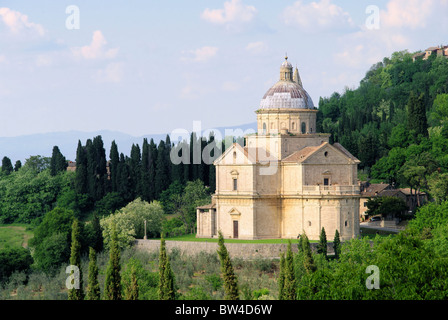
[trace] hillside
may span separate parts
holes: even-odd
[[[448,58],[431,56],[428,60],[419,59],[414,62],[412,58],[413,54],[406,51],[401,51],[395,53],[370,67],[357,89],[347,89],[342,94],[335,92],[329,97],[321,98],[319,102],[318,129],[332,134],[332,139],[344,145],[348,150],[362,161],[361,168],[372,167],[381,157],[386,156],[395,143],[391,140],[394,128],[398,126],[407,126],[408,117],[407,106],[411,91],[417,96],[423,95],[423,102],[426,113],[419,116],[429,118],[429,114],[434,111],[434,100],[440,95],[448,93]],[[436,123],[427,123],[431,126]]]
[[[405,51],[394,53],[371,67],[356,89],[348,89],[342,94],[334,92],[330,97],[319,99],[318,126],[320,131],[332,133],[332,141],[339,142],[362,161],[360,165],[362,179],[373,179],[403,187],[409,187],[417,192],[424,191],[437,200],[444,200],[448,191],[448,129],[446,125],[448,120],[448,58],[432,55],[427,60],[419,59],[413,60],[413,54]]]

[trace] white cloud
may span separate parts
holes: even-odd
[[[15,11],[5,7],[1,7],[0,10],[0,17],[3,22],[13,34],[19,34],[23,32],[31,32],[36,34],[40,36],[45,36],[45,31],[42,25],[34,23],[29,21],[28,16],[17,11]]]
[[[117,55],[119,48],[109,49],[105,48],[107,42],[104,36],[101,31],[97,30],[98,31],[94,31],[91,44],[86,46],[80,47],[72,48],[72,52],[75,57],[82,58],[90,60],[97,59],[109,59],[113,58]]]
[[[202,19],[215,24],[222,25],[233,23],[246,23],[251,21],[254,17],[257,11],[255,7],[249,5],[245,5],[239,0],[231,0],[224,2],[224,9],[212,9],[206,8],[201,15]]]
[[[387,27],[407,28],[414,29],[426,27],[428,23],[438,23],[430,19],[432,14],[445,11],[445,17],[446,15],[446,9],[448,2],[443,0],[439,1],[431,0],[391,0],[387,5],[387,10],[381,12],[380,16],[381,24]]]
[[[122,80],[124,72],[124,67],[123,63],[116,62],[107,65],[105,69],[102,69],[98,71],[94,77],[96,81],[101,82],[118,83]]]
[[[37,67],[43,67],[50,66],[52,63],[52,59],[49,55],[45,54],[41,54],[36,57],[36,61],[35,62]]]
[[[341,7],[331,3],[331,0],[322,0],[318,2],[312,2],[308,4],[304,4],[301,0],[295,2],[292,6],[288,6],[283,13],[284,22],[289,25],[297,26],[306,31],[316,31],[340,29],[350,29],[356,26],[355,25],[349,13],[344,11]]]
[[[181,60],[184,61],[204,62],[216,56],[218,49],[217,47],[208,46],[204,46],[195,50],[191,50],[187,52],[183,52],[184,54],[187,53],[188,57],[182,57]]]
[[[267,51],[268,49],[268,45],[265,43],[261,41],[257,41],[259,42],[252,42],[247,45],[245,49],[249,52],[253,54],[259,54]]]
[[[227,81],[223,83],[221,88],[222,88],[223,91],[228,92],[234,92],[239,90],[240,89],[240,85],[238,83],[230,81]]]

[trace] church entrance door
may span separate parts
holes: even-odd
[[[233,221],[233,238],[236,238],[234,239],[238,238],[238,221],[234,220],[236,221]]]

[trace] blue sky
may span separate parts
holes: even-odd
[[[112,130],[138,136],[155,133],[168,133],[178,128],[192,130],[193,121],[201,121],[203,129],[255,122],[255,112],[263,95],[278,79],[278,71],[287,51],[290,63],[298,67],[305,88],[317,106],[320,97],[343,91],[345,87],[356,88],[371,65],[396,51],[407,49],[412,52],[436,45],[447,44],[448,18],[448,0],[314,1],[209,0],[131,1],[41,1],[0,0],[0,137],[73,130],[87,131]],[[79,7],[79,29],[67,30],[66,21],[71,15],[65,12],[70,4]],[[378,15],[366,10],[370,4],[376,7]],[[371,28],[365,21],[375,21],[377,28]]]

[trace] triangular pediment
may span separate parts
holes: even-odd
[[[241,211],[240,213],[236,208],[232,208],[229,212],[230,215],[233,216],[237,216],[241,215]]]
[[[314,149],[299,161],[306,164],[351,164],[359,163],[359,160],[352,156],[347,150],[336,147],[328,143],[323,143],[318,147]]]
[[[225,151],[225,152],[219,157],[214,161],[214,165],[231,165],[236,164],[234,165],[247,164],[253,164],[254,162],[252,158],[245,151],[243,147],[237,143],[235,143],[226,150]]]

